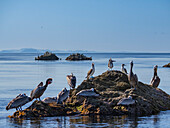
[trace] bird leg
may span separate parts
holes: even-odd
[[[39,101],[41,101],[40,97],[39,96]]]
[[[18,111],[18,108],[16,108],[16,111]]]

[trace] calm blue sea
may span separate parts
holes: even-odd
[[[147,127],[151,128],[152,127],[157,128],[161,127],[166,128],[170,127],[170,111],[163,111],[156,115],[151,116],[147,117],[139,117],[117,116],[80,116],[54,117],[42,118],[38,120],[18,120],[10,119],[6,116],[11,115],[16,111],[14,110],[5,111],[5,107],[9,101],[16,97],[18,94],[23,93],[30,95],[31,90],[35,88],[41,81],[44,82],[50,77],[53,78],[53,83],[50,85],[41,98],[57,96],[58,93],[65,87],[69,88],[66,79],[66,75],[73,73],[77,78],[77,86],[84,80],[88,70],[91,68],[91,63],[94,62],[96,70],[94,77],[104,72],[108,69],[107,65],[109,58],[116,60],[114,64],[114,70],[120,70],[122,63],[126,64],[126,67],[129,72],[129,63],[132,59],[134,62],[134,71],[138,76],[139,80],[145,83],[149,83],[153,74],[153,66],[158,64],[158,74],[161,79],[161,83],[160,83],[159,87],[170,95],[170,68],[162,68],[163,65],[170,62],[170,53],[85,53],[86,56],[92,56],[93,61],[74,61],[76,62],[65,61],[65,58],[71,54],[67,53],[57,53],[55,54],[63,60],[55,61],[35,61],[34,58],[39,54],[27,53],[22,54],[20,53],[0,53],[0,127],[48,127],[46,126],[55,127],[69,127],[73,128],[82,127],[86,127],[90,128],[95,127],[135,127]],[[24,109],[32,104],[29,103],[22,107]]]

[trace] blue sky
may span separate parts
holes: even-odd
[[[133,52],[170,52],[170,0],[0,0],[0,43],[1,45],[0,50],[9,49],[32,48],[56,50],[86,50],[104,52],[120,52],[124,51]]]

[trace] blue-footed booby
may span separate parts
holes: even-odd
[[[121,71],[126,74],[128,74],[126,68],[123,66],[127,66],[124,64],[122,64]]]
[[[108,67],[111,71],[113,67],[113,62],[117,62],[114,60],[113,61],[110,57],[108,64]]]
[[[86,77],[88,80],[91,76],[92,78],[93,73],[94,75],[95,70],[94,63],[92,63],[92,67],[88,72]]]

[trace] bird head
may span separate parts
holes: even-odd
[[[51,84],[52,82],[52,78],[48,78],[46,81],[46,84]]]
[[[124,64],[122,64],[122,67],[127,66]]]
[[[92,63],[92,67],[94,67],[94,63]]]
[[[133,61],[132,61],[130,63],[133,67]]]

